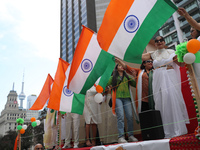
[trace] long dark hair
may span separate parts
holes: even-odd
[[[140,67],[141,70],[145,69],[144,63],[145,65],[146,61],[143,61]]]
[[[113,90],[116,90],[118,85],[117,86],[117,81],[119,74],[117,68],[118,68],[118,64],[117,64],[114,69],[113,72],[112,84]],[[128,80],[129,83],[129,79],[130,79],[126,73],[127,72],[123,71],[123,75],[121,79],[122,82],[124,77],[125,76]]]

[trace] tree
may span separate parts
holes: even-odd
[[[6,150],[13,150],[14,145],[16,137],[17,137],[17,132],[15,131],[10,130],[8,131],[7,131],[5,136],[1,137],[0,140],[1,149]]]
[[[32,137],[33,138],[32,126],[30,124],[25,131],[25,133],[21,135],[21,149],[26,149],[30,148],[33,143]]]

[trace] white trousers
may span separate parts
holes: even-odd
[[[65,144],[68,144],[66,145],[70,144],[71,140],[71,138],[72,132],[71,134],[72,128],[72,123],[73,125],[73,131],[74,141],[74,145],[78,145],[79,143],[79,130],[80,120],[80,116],[79,114],[71,113],[67,113],[66,117],[68,117],[64,120],[66,120],[66,133]]]

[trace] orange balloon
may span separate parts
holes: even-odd
[[[31,122],[33,122],[37,120],[35,119],[37,118],[33,117],[31,118]]]
[[[21,134],[24,134],[25,133],[25,129],[22,128],[20,131]]]
[[[188,52],[193,53],[194,54],[200,50],[200,41],[199,41],[196,39],[192,39],[190,40],[189,40],[186,47],[187,47]]]
[[[103,88],[99,85],[96,86],[96,90],[98,93],[102,93],[103,92]]]

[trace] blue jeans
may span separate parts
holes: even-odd
[[[133,134],[133,121],[132,106],[131,99],[129,98],[117,98],[116,101],[116,110],[115,108],[117,119],[117,124],[119,136],[118,136],[119,138],[123,136],[124,136],[124,113],[125,111],[126,120],[127,118],[128,132],[128,136],[134,135]]]

